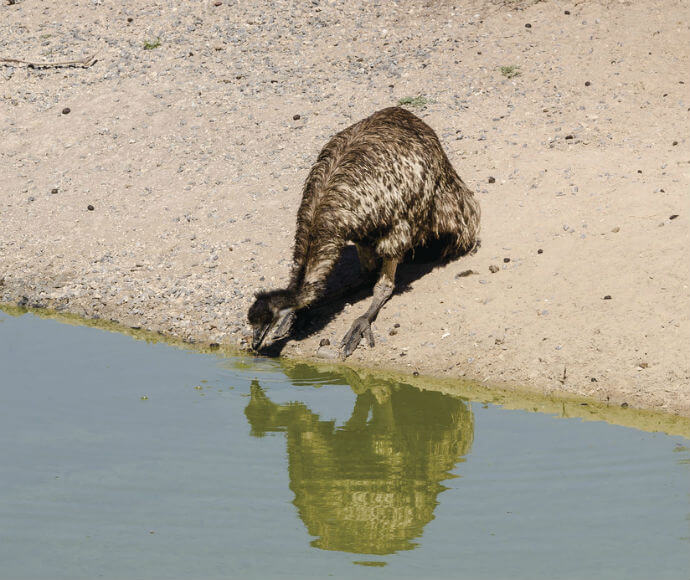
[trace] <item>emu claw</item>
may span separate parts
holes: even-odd
[[[341,352],[344,358],[349,357],[359,344],[362,338],[366,337],[368,340],[370,348],[375,346],[374,338],[369,320],[363,316],[356,319],[343,339],[341,343]]]

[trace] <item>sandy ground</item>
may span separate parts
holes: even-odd
[[[525,387],[544,393],[565,392],[602,401],[690,415],[689,209],[690,12],[688,1],[495,3],[491,2],[258,2],[213,1],[121,3],[102,0],[68,2],[20,0],[0,7],[0,57],[39,61],[71,60],[97,53],[97,63],[89,68],[29,68],[19,63],[0,65],[0,301],[49,307],[192,340],[242,346],[247,329],[246,312],[256,288],[281,286],[287,279],[296,211],[305,174],[330,135],[374,111],[409,97],[423,96],[427,103],[408,106],[436,130],[454,166],[479,198],[482,208],[482,247],[477,254],[440,267],[403,267],[401,289],[382,310],[374,326],[376,348],[360,347],[349,360],[355,365],[476,379],[490,385]],[[321,316],[316,312],[282,354],[316,358],[322,338],[336,344],[371,298],[363,294]],[[500,67],[517,67],[518,76],[505,76]]]

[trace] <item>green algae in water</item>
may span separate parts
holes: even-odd
[[[381,561],[353,561],[353,565],[354,564],[367,567],[383,567],[387,565],[387,562]]]

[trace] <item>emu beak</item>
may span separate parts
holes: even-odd
[[[273,325],[270,324],[263,327],[258,327],[253,329],[252,348],[254,351],[258,351],[262,344],[268,332]]]
[[[294,311],[290,309],[283,309],[280,313],[275,325],[275,330],[272,334],[272,340],[274,341],[279,340],[288,336],[291,330],[295,315]]]
[[[265,342],[271,344],[286,337],[290,334],[295,315],[293,310],[289,309],[284,309],[278,313],[278,317],[270,323],[262,327],[253,328],[252,349],[257,352]]]

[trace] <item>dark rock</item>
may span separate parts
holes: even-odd
[[[499,267],[493,264],[489,266],[489,269],[491,273],[496,273],[499,271]]]
[[[586,81],[585,84],[585,86],[589,87],[591,84],[591,82],[590,81]]]
[[[671,214],[673,215],[669,216],[669,220],[673,220],[679,217],[679,214]]]
[[[324,338],[320,340],[319,346],[321,347],[330,345],[330,341],[328,338]]]
[[[512,260],[508,257],[504,257],[506,258],[503,258],[503,262],[506,263],[508,263]]]
[[[87,207],[88,210],[90,211],[94,211],[94,209],[95,209],[93,205],[89,204]]]
[[[294,114],[296,115],[293,115],[293,120],[298,120],[302,117],[298,114]]]
[[[543,252],[543,249],[538,249],[537,253],[540,254],[544,253]]]
[[[496,180],[495,179],[493,176],[490,176],[488,179],[488,183],[492,184],[495,183]]]
[[[610,295],[606,295],[602,298],[605,300],[611,300],[612,298],[612,296]]]
[[[66,107],[62,109],[62,114],[65,115],[69,114],[71,111],[72,110],[68,107]]]
[[[529,23],[527,23],[523,26],[525,26],[525,28],[530,28],[533,26]]]

